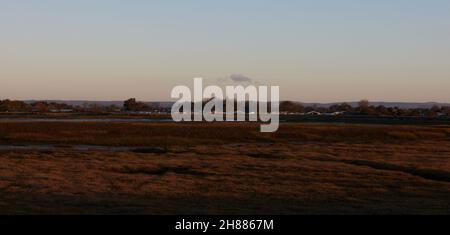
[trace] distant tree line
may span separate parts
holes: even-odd
[[[382,116],[414,116],[429,117],[446,116],[450,116],[450,107],[442,106],[442,107],[435,105],[430,108],[408,108],[390,107],[386,107],[382,105],[375,106],[370,104],[369,100],[361,100],[356,108],[347,103],[335,104],[328,107],[308,106],[304,106],[300,103],[288,101],[284,101],[280,103],[280,112],[293,114],[314,112],[323,113],[333,113],[340,112],[349,115],[359,115]]]
[[[59,110],[60,111],[67,111],[71,110],[72,111],[82,109],[79,107],[74,107],[70,105],[61,103],[50,102],[44,102],[42,101],[30,103],[26,103],[22,101],[9,100],[7,99],[5,100],[0,100],[0,112],[47,112]]]
[[[287,101],[282,101],[279,108],[281,114],[292,114],[290,115],[302,114],[306,115],[311,113],[320,114],[354,115],[367,116],[384,116],[399,117],[403,116],[416,117],[431,117],[446,116],[450,117],[450,107],[443,106],[441,107],[436,105],[430,108],[410,108],[388,107],[381,105],[375,106],[370,104],[369,100],[361,100],[356,107],[353,106],[347,103],[335,104],[326,107],[315,105],[306,106],[299,102]],[[209,98],[202,101],[203,107],[215,98]],[[250,101],[245,101],[245,112],[249,113],[249,107]],[[226,101],[222,100],[222,110],[227,112],[230,110],[226,110]],[[237,102],[234,100],[234,111],[237,111]],[[191,111],[194,112],[194,107],[195,103],[191,102]],[[270,113],[271,105],[267,103],[267,109]],[[258,102],[255,106],[259,107]],[[216,111],[213,107],[212,112]],[[183,111],[181,107],[181,111]]]
[[[280,102],[280,112],[284,114],[307,114],[311,112],[324,113],[340,113],[348,115],[383,116],[416,116],[427,117],[450,116],[450,107],[436,105],[430,108],[411,108],[387,107],[380,105],[376,106],[372,105],[367,100],[363,100],[355,107],[347,103],[335,104],[328,107],[320,107],[316,105],[305,106],[301,103],[289,101]],[[115,105],[110,105],[106,106],[93,103],[86,103],[82,105],[71,105],[62,103],[39,101],[30,103],[14,100],[0,100],[0,112],[28,112],[37,113],[60,112],[95,113],[116,113],[123,112],[134,113],[166,112],[170,112],[170,108],[165,107],[161,107],[138,101],[134,97],[123,102],[123,106],[119,107]],[[204,99],[203,104],[204,105],[212,99]],[[246,113],[249,109],[249,102],[246,102]],[[225,111],[225,101],[223,101],[224,109]],[[235,102],[235,108],[238,106]],[[192,108],[195,106],[192,103]]]
[[[15,113],[19,112],[38,113],[61,112],[93,113],[137,112],[167,111],[166,109],[155,107],[153,107],[142,102],[138,102],[135,98],[124,101],[123,107],[119,107],[116,105],[101,105],[94,103],[85,103],[81,105],[73,105],[62,103],[40,101],[28,103],[22,101],[10,100],[0,100],[0,112],[7,113]]]

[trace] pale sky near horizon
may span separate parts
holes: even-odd
[[[166,0],[0,0],[0,99],[123,100],[130,97],[151,101],[169,100],[172,87],[176,85],[191,85],[193,77],[203,77],[211,83],[224,81],[234,74],[249,78],[257,84],[280,85],[282,99],[309,102],[336,102],[368,99],[373,101],[450,102],[450,0],[343,0],[339,1],[329,0],[303,1],[291,0],[229,0],[225,1],[197,0],[176,1]]]

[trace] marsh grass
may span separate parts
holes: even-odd
[[[258,124],[244,123],[181,123],[16,123],[0,123],[0,144],[26,145],[44,143],[56,147],[50,151],[30,150],[0,151],[0,211],[4,213],[54,214],[83,213],[108,214],[341,214],[450,214],[450,155],[449,126],[330,125],[308,124],[282,124],[278,133],[260,134]],[[136,147],[117,151],[95,149],[91,150],[82,150],[72,147],[77,144]]]
[[[215,145],[237,143],[282,143],[290,141],[335,142],[402,142],[426,140],[449,140],[450,127],[416,126],[359,125],[307,124],[282,124],[278,132],[274,133],[260,133],[258,124],[250,123],[124,123],[24,123],[4,122],[0,124],[0,144],[65,144],[70,145],[79,144],[113,146],[144,146],[167,147],[179,145]]]
[[[118,169],[113,169],[114,172],[118,172],[124,174],[138,174],[151,175],[162,176],[171,173],[182,175],[189,175],[201,177],[204,177],[208,175],[210,175],[206,173],[197,171],[192,169],[188,167],[179,166],[171,167],[159,167],[161,166],[153,167],[149,167],[141,166],[137,167],[131,166],[124,166]]]

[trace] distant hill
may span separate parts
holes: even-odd
[[[370,105],[377,106],[381,105],[387,107],[396,107],[405,109],[416,108],[424,108],[424,109],[433,107],[434,105],[441,106],[446,106],[450,107],[450,103],[444,103],[428,102],[422,103],[410,102],[412,103],[406,102],[370,102]],[[62,100],[43,100],[49,102],[62,103],[71,105],[76,106],[82,106],[85,104],[89,105],[90,104],[96,104],[102,106],[106,106],[115,105],[119,107],[123,107],[123,101],[98,101],[76,100],[70,100],[66,101]],[[297,102],[307,106],[311,106],[322,107],[327,108],[335,104],[340,104],[344,102],[328,103],[309,103]],[[174,102],[165,101],[163,102],[144,102],[147,104],[164,108],[168,108],[172,106]],[[354,107],[357,107],[359,102],[345,102]],[[35,100],[27,100],[23,102],[30,103],[37,102]]]
[[[450,107],[450,103],[446,103],[426,102],[422,103],[408,102],[370,102],[370,105],[374,106],[378,106],[380,105],[388,108],[391,107],[396,107],[404,109],[419,108],[423,108],[425,109],[430,108],[436,105],[439,106],[445,106]],[[327,108],[333,105],[338,104],[346,103],[352,106],[353,107],[357,107],[359,106],[359,102],[348,102],[326,103],[306,103],[298,102],[301,103],[305,106],[314,106]]]

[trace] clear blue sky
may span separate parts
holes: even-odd
[[[363,99],[393,101],[431,101],[450,102],[450,0],[388,0],[370,1],[330,0],[306,1],[284,0],[275,1],[253,0],[230,0],[226,1],[198,0],[175,1],[171,0],[20,0],[0,0],[0,98],[27,99],[68,99],[121,100],[132,96],[144,100],[168,100],[171,88],[175,85],[190,84],[193,77],[205,77],[212,83],[223,80],[233,74],[240,74],[260,83],[281,86],[281,98],[309,102],[349,101]]]

